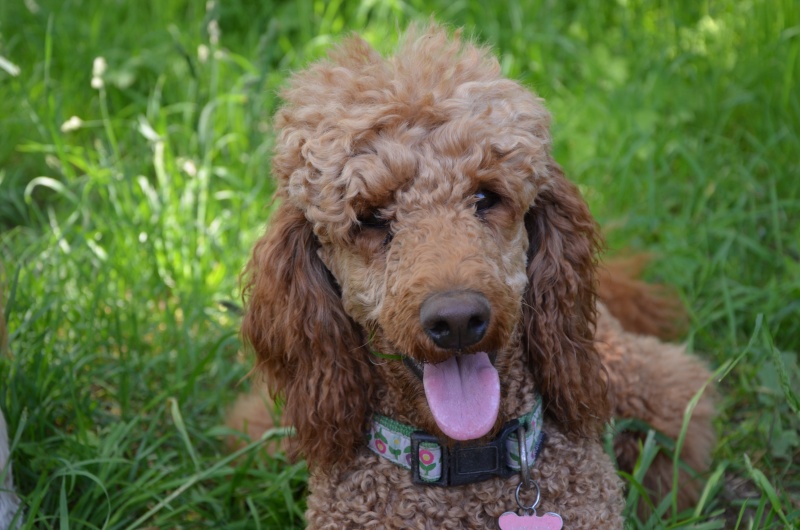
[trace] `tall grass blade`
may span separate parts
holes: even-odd
[[[790,524],[783,512],[781,502],[774,488],[762,471],[752,466],[752,464],[747,454],[745,453],[744,458],[748,471],[756,484],[762,492],[764,492],[773,510],[788,528],[790,528]]]

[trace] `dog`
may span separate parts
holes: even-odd
[[[671,308],[648,286],[606,270],[597,287],[600,232],[583,198],[551,155],[550,117],[541,100],[516,82],[502,77],[499,65],[488,50],[433,24],[409,28],[395,55],[386,59],[355,35],[323,59],[292,77],[275,120],[278,135],[271,169],[278,184],[277,207],[243,274],[245,310],[241,332],[271,393],[284,401],[283,420],[297,430],[287,445],[291,457],[306,457],[310,470],[307,521],[309,528],[622,528],[623,485],[600,439],[611,417],[637,418],[676,440],[687,403],[710,379],[705,365],[679,347],[642,334],[667,329]],[[712,398],[704,395],[695,408],[680,456],[697,473],[705,471],[714,441]],[[657,496],[671,489],[672,461],[664,454],[654,462],[645,484]],[[266,408],[245,400],[231,412],[231,426],[269,425]],[[633,468],[642,433],[620,432],[614,441],[620,466]],[[680,506],[690,506],[699,492],[694,473],[684,470]]]

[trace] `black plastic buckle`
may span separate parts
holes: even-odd
[[[455,486],[479,482],[496,476],[507,478],[517,472],[506,465],[507,457],[507,451],[506,444],[509,436],[517,431],[519,427],[519,421],[515,419],[505,424],[500,433],[493,441],[479,446],[467,446],[456,445],[450,450],[435,437],[422,431],[417,431],[411,434],[411,466],[413,483],[422,485]],[[426,481],[420,477],[419,454],[419,447],[422,442],[429,442],[437,445],[441,448],[442,460],[442,474],[438,481]]]

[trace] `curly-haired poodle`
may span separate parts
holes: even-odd
[[[669,311],[646,285],[606,272],[598,289],[596,259],[600,238],[586,203],[552,157],[548,114],[541,100],[517,83],[501,77],[499,65],[488,51],[433,25],[408,31],[396,55],[386,60],[358,37],[348,39],[324,60],[293,76],[275,123],[279,131],[273,164],[280,202],[245,271],[243,337],[257,355],[257,370],[265,376],[270,391],[284,400],[284,420],[297,429],[288,450],[308,460],[310,471],[307,522],[312,528],[560,528],[621,528],[622,484],[600,438],[611,417],[636,418],[673,439],[678,437],[686,404],[710,376],[702,364],[677,347],[636,332],[662,330]],[[713,441],[711,400],[703,398],[696,407],[680,457],[694,470],[703,471]],[[642,433],[619,432],[615,442],[620,466],[634,466]],[[654,462],[645,486],[657,491],[672,487],[672,461],[665,455]],[[692,472],[683,471],[680,503],[687,506],[698,495]],[[232,423],[264,422],[249,410],[233,410]]]

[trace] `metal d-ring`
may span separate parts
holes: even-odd
[[[520,485],[524,484],[528,488],[531,482],[530,469],[528,459],[528,454],[526,440],[526,430],[524,425],[520,424],[517,433],[519,444],[520,470],[522,481]]]
[[[537,507],[540,501],[540,489],[536,481],[531,481],[536,490],[536,498],[533,504],[529,506],[523,504],[520,499],[520,492],[523,482],[520,482],[517,487],[515,493],[515,498],[519,508],[527,512],[533,512],[534,515]]]

